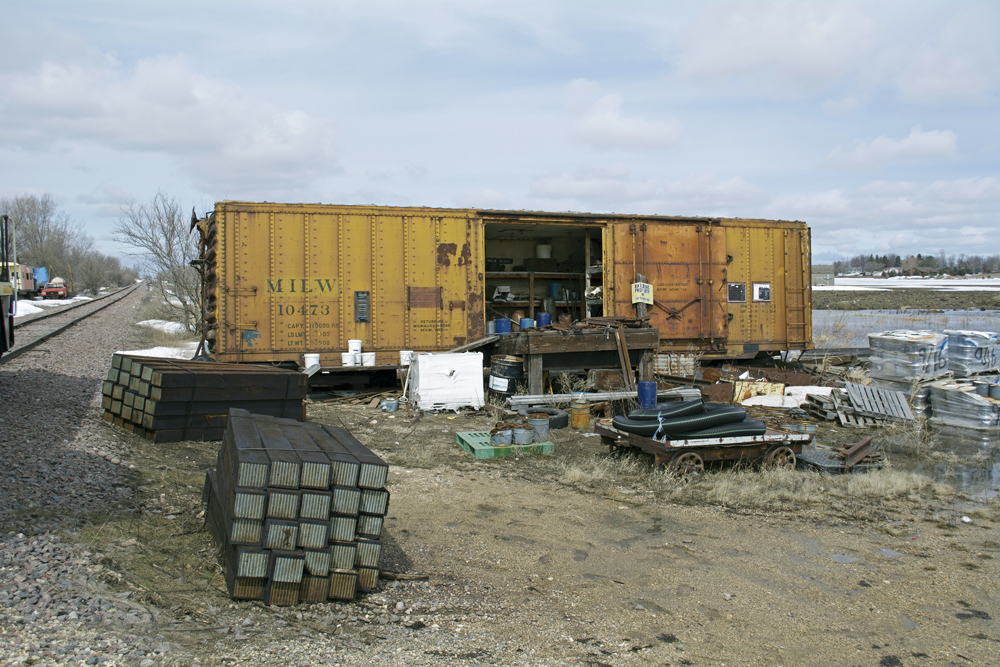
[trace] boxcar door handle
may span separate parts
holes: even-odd
[[[458,308],[464,311],[466,307],[466,303],[464,300],[460,301],[456,301],[452,300],[454,301],[450,301],[450,310],[454,310],[454,309]]]

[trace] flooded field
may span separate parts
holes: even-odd
[[[817,348],[828,347],[868,347],[867,334],[900,329],[926,329],[937,330],[950,329],[992,331],[1000,330],[1000,311],[995,310],[813,310],[814,343]]]
[[[894,434],[886,438],[892,464],[899,469],[920,473],[953,487],[959,492],[978,499],[1000,497],[1000,429],[978,430],[928,425],[925,431],[908,434]],[[812,312],[815,347],[868,347],[868,334],[897,329],[962,330],[997,331],[1000,327],[1000,311],[992,310],[816,310]]]

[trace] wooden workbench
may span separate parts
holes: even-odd
[[[614,331],[607,332],[601,328],[564,332],[549,330],[519,332],[501,336],[497,344],[497,354],[523,356],[529,394],[542,394],[543,370],[621,369]],[[653,380],[653,359],[659,343],[659,332],[657,328],[637,329],[625,328],[624,332],[628,347],[630,364],[638,369],[637,380]]]

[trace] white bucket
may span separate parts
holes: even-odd
[[[552,245],[537,245],[535,249],[536,253],[536,258],[543,259],[550,259],[551,255]]]
[[[406,350],[402,350],[399,352],[400,356],[400,366],[406,367],[410,365],[413,358],[415,356],[414,351]]]
[[[341,353],[342,361],[342,366],[356,366],[360,365],[360,353],[348,352],[346,353]]]
[[[375,364],[376,353],[371,352],[369,353],[362,353],[360,354],[362,366],[374,366]]]
[[[362,349],[363,341],[356,339],[348,339],[348,353],[361,353]]]
[[[312,366],[320,364],[320,354],[303,354],[303,362],[304,368],[308,368]]]

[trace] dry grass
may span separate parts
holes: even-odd
[[[194,332],[190,332],[178,334],[170,333],[148,326],[134,326],[132,334],[130,344],[144,348],[150,348],[159,346],[172,347],[180,344],[199,340],[199,335]],[[183,322],[183,314],[181,310],[170,305],[161,303],[148,294],[142,301],[137,321],[157,319],[174,322]]]
[[[945,485],[936,484],[926,476],[886,469],[860,474],[831,476],[817,472],[781,469],[764,469],[754,466],[734,466],[706,472],[702,477],[689,480],[680,479],[664,468],[654,468],[648,459],[640,456],[627,455],[621,457],[595,456],[576,462],[561,460],[553,463],[558,483],[586,492],[612,494],[622,489],[649,495],[659,500],[689,504],[711,504],[740,509],[791,508],[846,501],[849,513],[856,515],[866,515],[871,506],[890,500],[918,500],[922,498],[954,496],[954,490]]]
[[[917,457],[927,453],[931,448],[932,438],[927,426],[927,421],[921,417],[913,421],[899,422],[891,422],[879,431],[878,443],[885,452],[899,453]]]

